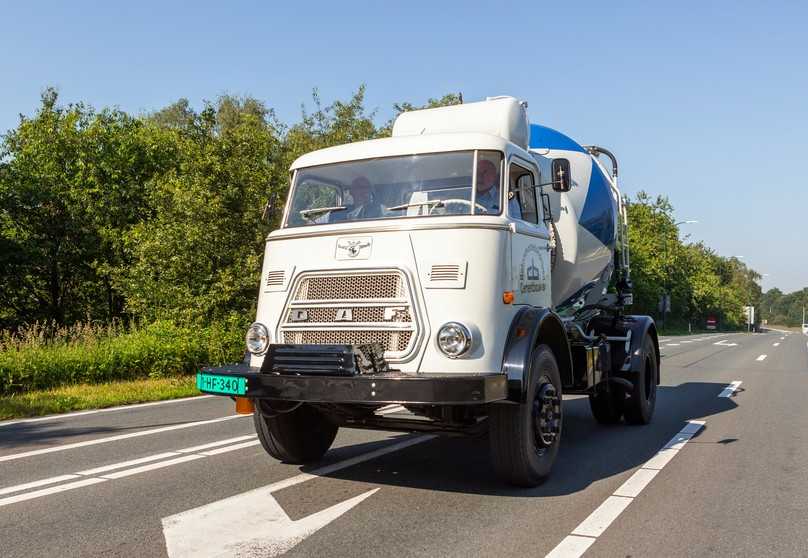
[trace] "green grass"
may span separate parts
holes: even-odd
[[[0,333],[0,396],[4,396],[77,384],[98,384],[125,380],[166,378],[194,373],[200,366],[240,361],[243,353],[243,328],[241,324],[215,324],[207,326],[177,325],[165,320],[145,326],[116,324],[99,326],[80,324],[67,328],[48,327],[36,324],[14,334]]]
[[[120,405],[163,400],[200,395],[195,385],[195,376],[181,376],[179,377],[153,378],[93,384],[73,385],[0,397],[0,420],[14,418],[29,417],[80,410],[102,408]]]

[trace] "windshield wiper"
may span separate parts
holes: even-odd
[[[414,202],[403,204],[387,208],[388,211],[402,210],[407,209],[411,207],[417,207],[425,205],[432,205],[435,207],[442,207],[444,204],[442,200],[424,200],[426,201]]]
[[[315,208],[304,210],[299,211],[299,214],[304,218],[308,220],[313,222],[312,215],[317,215],[334,211],[346,210],[348,206],[334,206],[330,207],[325,207]]]

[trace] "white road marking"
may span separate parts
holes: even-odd
[[[108,479],[118,479],[150,471],[204,458],[204,455],[196,454],[187,454],[176,458],[133,468],[102,475],[101,478]]]
[[[91,477],[70,483],[60,485],[50,488],[0,499],[0,507],[40,497],[97,484],[105,481],[108,479]]]
[[[379,449],[259,488],[167,517],[162,520],[164,536],[169,557],[182,556],[214,556],[247,555],[276,556],[289,550],[310,535],[342,515],[380,489],[376,488],[299,520],[293,522],[271,494],[276,492],[386,454],[394,452],[433,439],[434,435],[424,435],[406,439]],[[232,525],[238,525],[240,529],[233,529]]]
[[[251,440],[253,441],[244,442],[230,446],[222,447],[215,449],[209,450],[201,453],[201,455],[206,456],[213,456],[222,454],[228,452],[255,446],[261,443],[259,440]]]
[[[691,340],[684,340],[680,342],[683,344],[691,343],[693,341]]]
[[[718,397],[731,397],[739,387],[743,381],[733,381],[728,385],[719,393]]]
[[[35,481],[0,489],[0,495],[2,495],[26,490],[60,482],[72,479],[81,478],[76,474],[67,474]]]
[[[250,434],[222,440],[177,450],[174,450],[178,453],[193,453],[212,448],[256,438],[256,434]]]
[[[78,472],[75,474],[86,476],[92,476],[114,470],[156,461],[170,457],[180,455],[175,452],[165,452],[163,453],[155,454],[136,459],[131,460],[98,467]]]
[[[384,415],[403,412],[407,412],[406,408],[401,405],[393,404],[394,405],[389,405],[381,408],[375,411],[375,415]]]
[[[766,359],[767,357],[767,355],[765,354],[763,354],[756,358],[757,361],[762,361]]]
[[[0,462],[9,461],[34,456],[84,447],[123,440],[133,438],[205,425],[249,416],[251,415],[228,415],[228,416],[205,420],[185,423],[117,435],[50,447],[13,454],[0,456]]]
[[[554,558],[579,558],[631,503],[664,467],[704,425],[704,421],[691,420],[682,430],[660,449],[658,453],[640,468],[597,508],[586,518],[546,556]]]
[[[0,421],[0,428],[16,424],[25,423],[32,423],[60,419],[70,418],[94,414],[128,410],[133,409],[177,403],[208,399],[217,396],[211,395],[202,395],[196,396],[160,401],[118,406],[91,410],[49,415],[41,417]]]
[[[777,342],[773,344],[774,347],[778,347],[780,344],[781,343]]]
[[[667,343],[666,346],[679,346],[679,343]]]
[[[720,341],[713,343],[714,345],[723,346],[733,347],[734,346],[738,346],[738,344],[736,343],[731,343],[724,339],[720,340]]]

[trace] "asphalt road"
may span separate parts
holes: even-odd
[[[234,415],[230,400],[210,397],[0,424],[0,554],[4,557],[59,556],[275,556],[459,556],[644,556],[806,556],[808,547],[808,336],[772,332],[764,334],[702,335],[662,339],[663,376],[653,424],[643,427],[597,425],[583,397],[564,398],[565,420],[562,446],[551,480],[534,490],[511,489],[498,483],[489,464],[487,440],[438,438],[343,429],[323,463],[313,470],[282,464],[266,456],[255,438],[251,418]]]

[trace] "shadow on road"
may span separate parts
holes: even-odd
[[[643,426],[616,425],[603,427],[593,420],[586,397],[564,400],[565,419],[562,444],[551,478],[543,485],[532,490],[508,487],[498,480],[490,464],[487,437],[470,438],[440,438],[333,473],[328,477],[361,482],[441,491],[525,497],[566,495],[583,490],[593,483],[637,467],[649,459],[680,430],[687,420],[705,418],[709,429],[709,417],[733,409],[738,405],[730,398],[717,398],[726,385],[722,383],[687,383],[674,387],[659,386],[656,415],[651,425]]]

